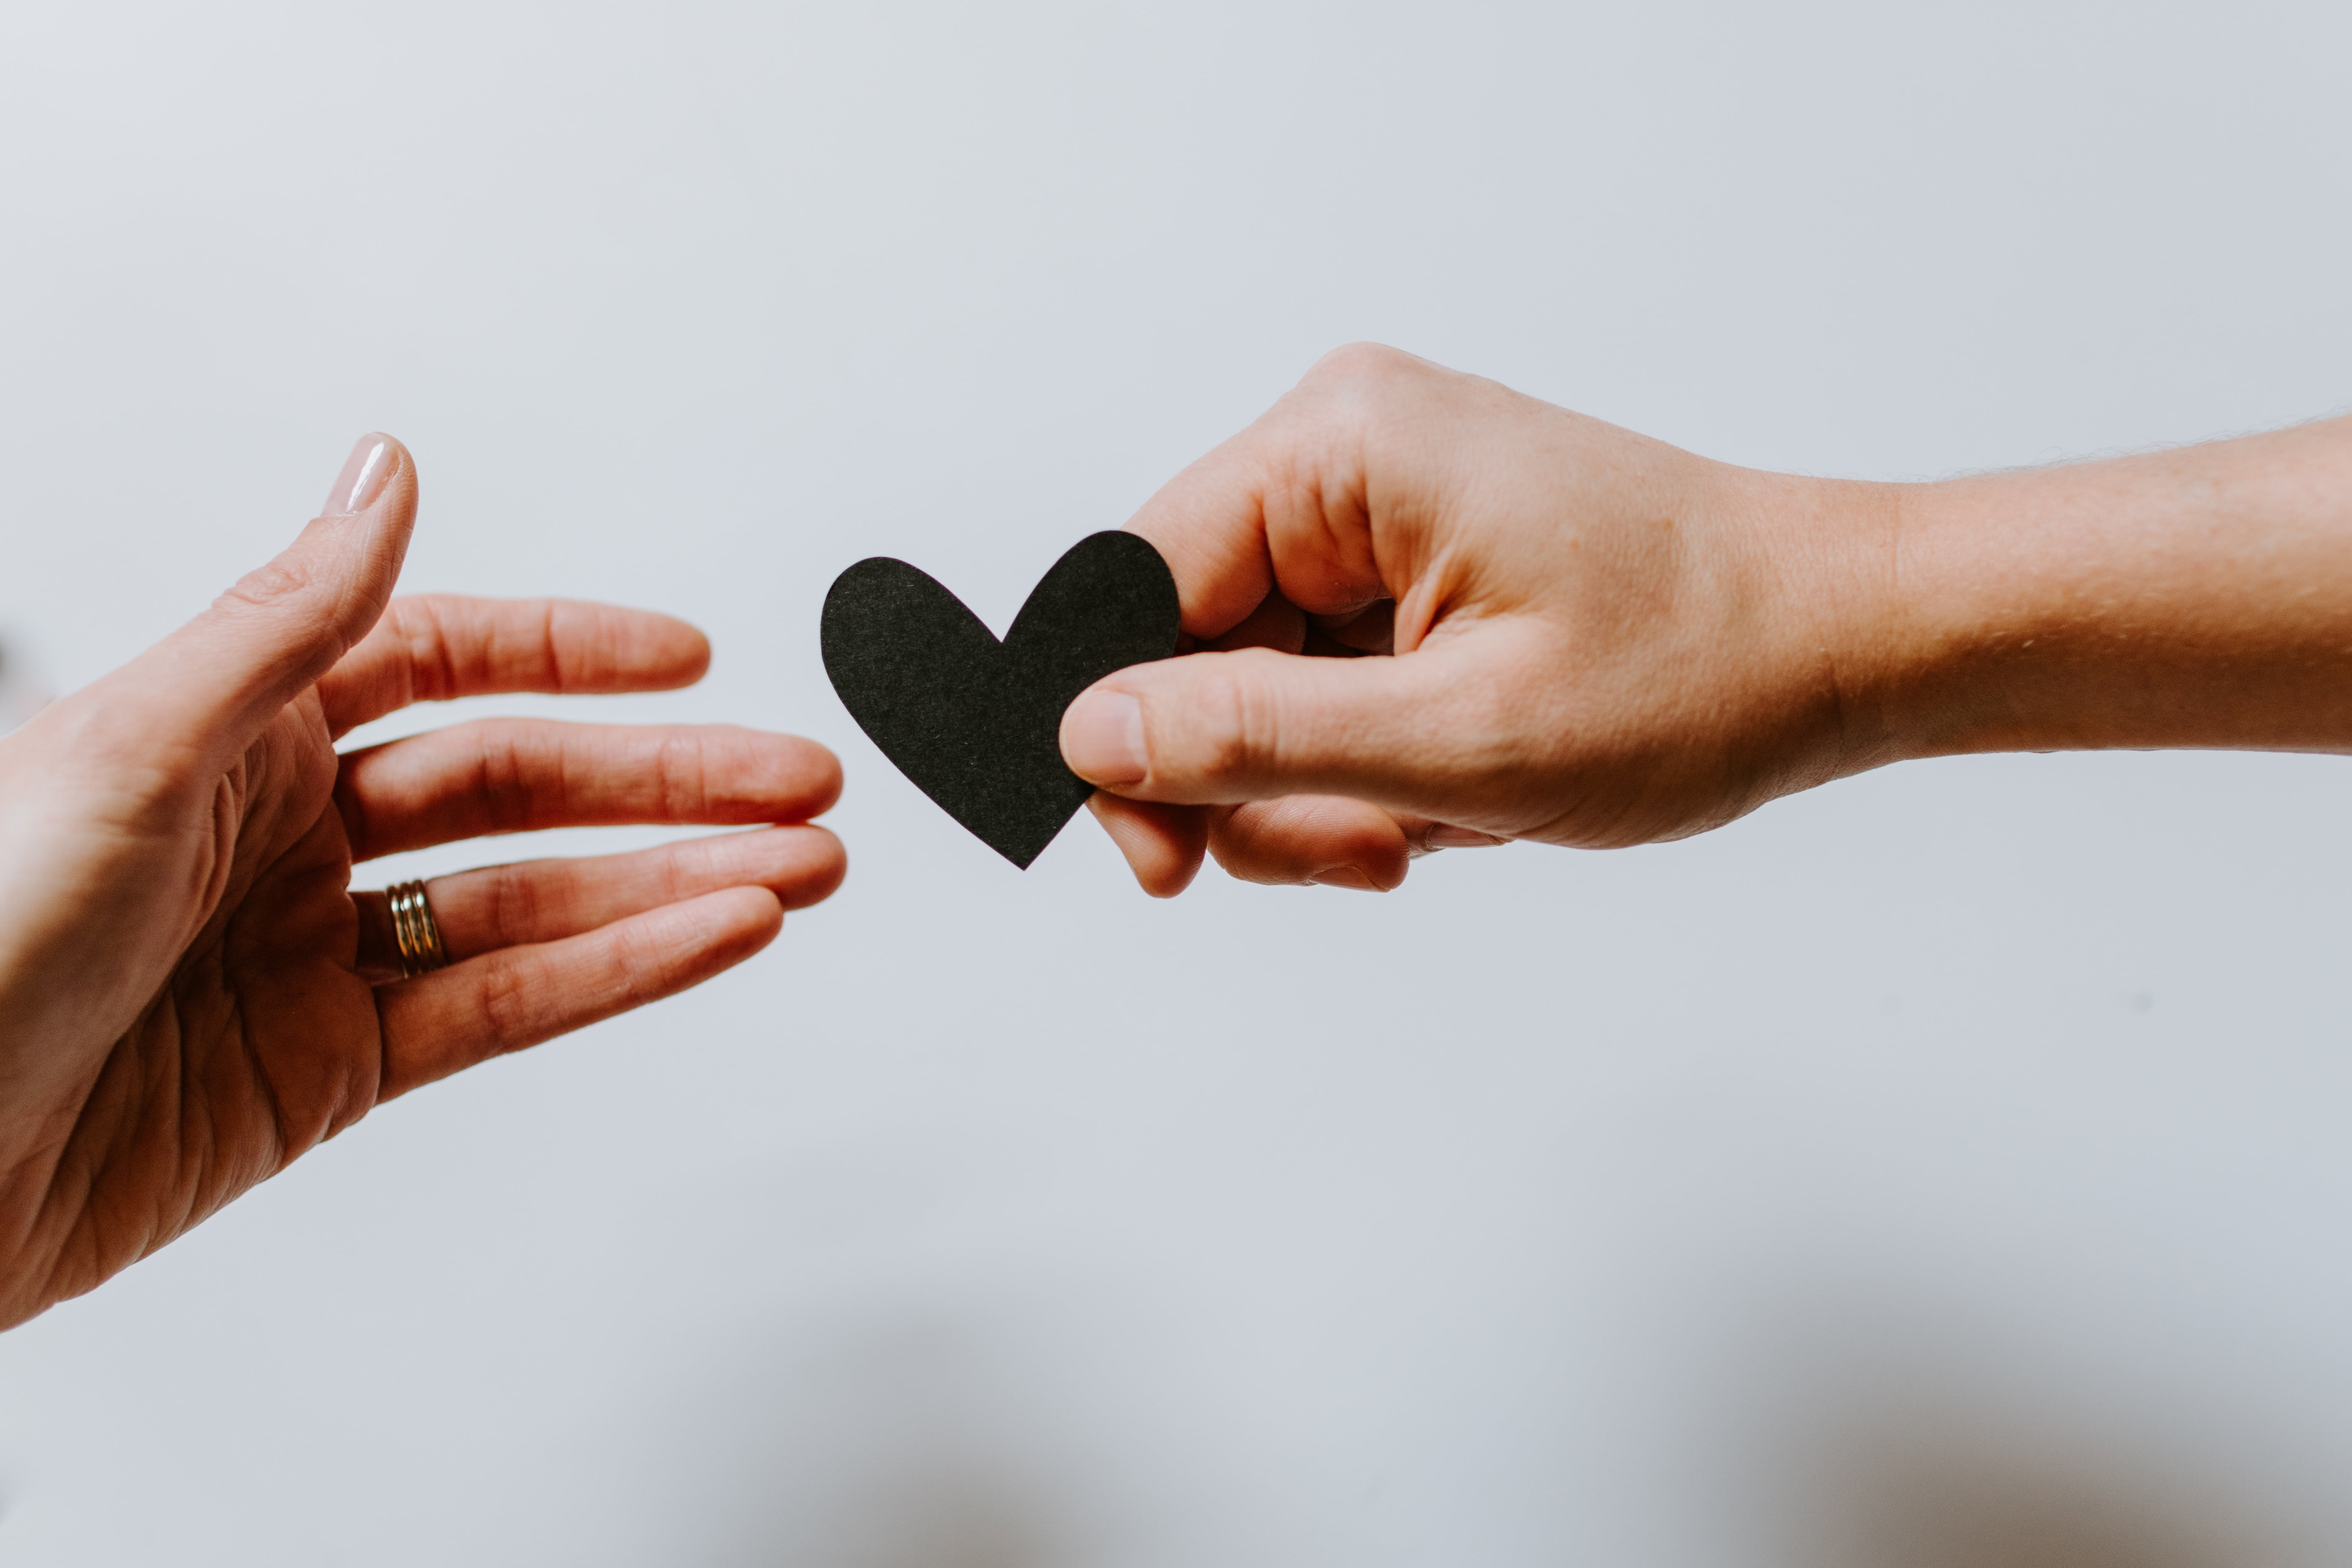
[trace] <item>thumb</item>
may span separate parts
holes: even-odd
[[[415,512],[417,491],[413,460],[401,444],[386,435],[370,434],[355,444],[320,512],[285,552],[233,584],[206,611],[111,677],[123,716],[140,724],[146,744],[178,742],[222,764],[244,750],[281,709],[327,672],[375,623],[388,603],[404,556]]]
[[[1396,810],[1453,821],[1480,776],[1481,736],[1494,733],[1476,694],[1486,686],[1458,649],[1444,647],[1354,658],[1296,656],[1262,648],[1202,653],[1134,666],[1110,675],[1080,695],[1065,712],[1059,732],[1064,758],[1074,773],[1113,794],[1135,799],[1183,804],[1231,804],[1304,794],[1348,795]]]

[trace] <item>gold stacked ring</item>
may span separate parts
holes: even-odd
[[[422,881],[413,881],[388,888],[387,896],[403,976],[410,979],[446,966],[449,961]]]

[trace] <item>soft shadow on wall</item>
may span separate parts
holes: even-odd
[[[1201,1431],[1119,1351],[1088,1343],[1083,1325],[1045,1310],[942,1305],[910,1290],[888,1300],[795,1305],[713,1341],[698,1369],[614,1415],[631,1487],[661,1500],[657,1539],[617,1545],[614,1563],[656,1560],[704,1568],[1073,1568],[1108,1562],[1154,1568],[1317,1560],[1349,1526],[1286,1477],[1269,1483],[1243,1441],[1204,1468]],[[2252,1367],[2240,1386],[2171,1375],[2147,1344],[2112,1355],[2081,1338],[1879,1304],[1870,1311],[1822,1304],[1727,1344],[1690,1415],[1703,1446],[1673,1467],[1673,1495],[1723,1526],[1711,1551],[1675,1560],[1725,1568],[2321,1568],[2352,1560],[2352,1520],[2311,1458],[2328,1445],[2272,1420],[2279,1404]],[[1514,1544],[1496,1567],[1580,1558],[1593,1521],[1577,1517]],[[1381,1538],[1364,1561],[1436,1563],[1427,1542]],[[1118,1408],[1122,1454],[1106,1462],[1088,1416]],[[1313,1514],[1300,1538],[1285,1507]],[[1137,1481],[1134,1447],[1152,1450]],[[1074,1405],[1072,1385],[1102,1397]]]
[[[2279,1526],[2252,1517],[2239,1499],[2138,1466],[2120,1455],[2055,1444],[2032,1434],[1975,1426],[1958,1412],[1923,1410],[1856,1445],[1844,1460],[1822,1562],[1825,1568],[2282,1568],[2312,1561],[2286,1542]]]
[[[2117,1384],[2113,1368],[1951,1329],[1892,1329],[1885,1318],[1836,1345],[1832,1335],[1809,1336],[1809,1349],[1781,1359],[1778,1399],[1768,1401],[1784,1466],[1771,1479],[1797,1543],[1785,1560],[1815,1568],[2312,1568],[2342,1561],[2343,1533],[2308,1510],[2315,1478],[2292,1476],[2272,1460],[2300,1448],[2288,1435],[2249,1431],[2224,1402]]]

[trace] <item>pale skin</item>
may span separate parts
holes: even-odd
[[[833,804],[841,778],[833,755],[808,741],[722,726],[617,727],[491,719],[337,755],[338,738],[413,702],[485,693],[658,691],[698,679],[710,651],[697,630],[666,616],[577,603],[392,596],[418,503],[414,464],[396,441],[362,440],[318,518],[279,558],[239,582],[202,617],[0,742],[0,1326],[95,1287],[387,1100],[435,1079],[687,988],[751,956],[776,937],[785,911],[825,898],[845,872],[841,845],[810,819]],[[382,893],[352,890],[353,865],[381,855],[488,834],[606,823],[751,826],[632,854],[512,865],[441,878],[427,884],[452,964],[402,980]]]
[[[1259,421],[1176,478],[1129,522],[1171,562],[1193,654],[1108,676],[1065,713],[1061,744],[1071,768],[1102,788],[1091,805],[1150,893],[1181,892],[1208,854],[1246,880],[1391,889],[1419,852],[1525,840],[1597,848],[1680,837],[1720,826],[1779,796],[1904,759],[2013,750],[2210,748],[2352,752],[2352,419],[2108,461],[1917,485],[1831,481],[1726,466],[1386,348],[1360,344],[1328,356]]]

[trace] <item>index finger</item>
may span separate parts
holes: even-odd
[[[1398,351],[1360,343],[1328,354],[1258,421],[1184,470],[1141,508],[1127,527],[1151,542],[1168,561],[1179,586],[1184,631],[1202,640],[1220,637],[1247,618],[1275,591],[1309,615],[1345,616],[1399,594],[1415,552],[1397,528],[1428,513],[1427,477],[1411,458],[1444,415],[1444,398],[1462,377]]]
[[[668,689],[692,684],[708,670],[709,640],[688,623],[654,612],[561,599],[499,600],[428,594],[394,599],[372,631],[318,683],[331,732],[339,738],[350,730],[416,702],[497,693],[612,693]]]

